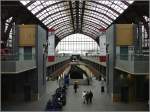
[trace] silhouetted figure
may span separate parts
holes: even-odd
[[[92,103],[93,94],[91,90],[89,93],[89,102]]]
[[[104,82],[105,84],[104,78],[102,78],[101,83],[101,92],[102,92],[106,91],[104,89]]]
[[[88,105],[89,102],[89,93],[88,90],[85,96],[85,98]]]
[[[77,91],[78,85],[76,84],[78,83],[74,83],[74,88],[75,94]]]

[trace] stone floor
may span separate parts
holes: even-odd
[[[101,83],[98,81],[94,80],[92,85],[91,86],[87,86],[83,85],[79,86],[78,93],[74,93],[73,88],[73,86],[70,86],[67,93],[67,103],[65,107],[62,109],[65,111],[144,111],[148,110],[148,106],[146,107],[147,106],[143,103],[139,102],[127,104],[128,103],[113,103],[110,99],[110,98],[106,92],[105,93],[101,93]],[[83,90],[88,90],[86,91],[92,90],[94,95],[93,102],[92,104],[83,104],[82,93]],[[106,91],[106,88],[105,89]]]
[[[93,81],[92,85],[88,86],[84,85],[80,85],[77,93],[74,93],[73,88],[73,86],[69,86],[69,87],[67,90],[67,102],[66,106],[63,107],[63,111],[110,111],[108,110],[115,111],[138,111],[148,111],[148,106],[145,105],[147,104],[137,102],[135,103],[131,103],[127,104],[123,103],[112,103],[109,97],[106,93],[101,93],[100,91],[101,84],[99,81],[93,80]],[[57,81],[49,81],[47,84],[47,90],[44,96],[38,101],[26,103],[15,103],[13,102],[12,104],[10,103],[3,105],[2,104],[3,110],[24,111],[44,111],[47,102],[51,97],[58,85]],[[93,103],[91,104],[83,104],[82,97],[82,91],[84,90],[92,90],[94,94]]]

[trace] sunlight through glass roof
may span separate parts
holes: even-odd
[[[98,44],[91,38],[85,35],[81,34],[74,34],[70,35],[63,39],[59,42],[56,48],[57,53],[72,53],[70,54],[74,53],[83,54],[89,53],[90,55],[90,53],[94,54],[98,54],[100,52],[99,48],[100,49]]]
[[[22,4],[26,6],[28,10],[29,10],[41,21],[49,28],[52,28],[56,30],[56,36],[61,39],[62,38],[71,34],[76,33],[80,33],[85,34],[95,39],[97,38],[99,34],[99,30],[97,30],[103,28],[105,29],[122,13],[127,9],[129,5],[133,3],[135,1],[107,1],[109,0],[103,1],[92,0],[86,1],[69,1],[57,0],[55,1],[20,1]]]

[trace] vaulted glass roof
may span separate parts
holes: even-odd
[[[56,36],[61,39],[71,34],[76,33],[81,33],[91,37],[95,40],[99,35],[99,29],[105,29],[122,13],[127,9],[129,5],[133,3],[133,1],[112,1],[108,0],[104,1],[93,0],[85,1],[70,1],[56,0],[54,1],[20,1],[22,4],[26,6],[28,10],[29,10],[40,20],[49,28],[52,28],[56,30]]]

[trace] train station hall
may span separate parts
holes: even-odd
[[[149,48],[150,44],[149,33],[150,20],[149,13],[149,0],[67,0],[17,0],[13,1],[9,0],[0,0],[1,12],[1,37],[0,42],[1,46],[0,50],[1,80],[1,111],[85,111],[149,111],[149,83],[150,75],[149,62],[150,53]]]

